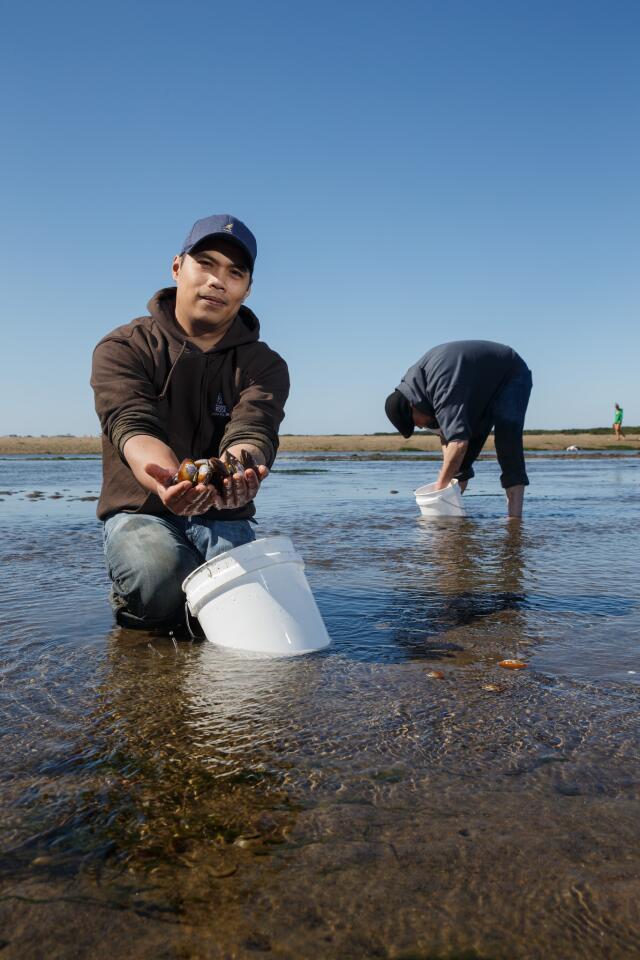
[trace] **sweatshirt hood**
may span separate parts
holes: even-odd
[[[435,418],[435,411],[423,380],[418,382],[419,378],[411,375],[414,368],[409,369],[396,389],[407,401],[421,413],[431,417]]]
[[[176,295],[176,287],[169,287],[160,290],[152,296],[147,305],[149,314],[162,329],[170,340],[182,345],[190,339],[178,323],[175,315]],[[207,352],[212,353],[223,351],[242,345],[258,341],[260,330],[259,320],[252,310],[243,305],[234,319],[222,340]]]
[[[410,403],[423,413],[434,416],[434,409],[424,389],[418,389],[414,380],[409,380],[406,375],[396,388]]]

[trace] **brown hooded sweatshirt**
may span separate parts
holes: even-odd
[[[94,351],[91,381],[102,429],[103,484],[96,514],[102,520],[119,511],[159,515],[169,514],[157,495],[148,493],[136,480],[122,453],[125,442],[135,435],[151,435],[166,443],[179,459],[219,456],[228,447],[242,442],[254,444],[262,450],[270,467],[278,449],[278,432],[289,390],[287,363],[259,339],[259,321],[252,311],[243,305],[223,339],[211,350],[203,351],[190,341],[175,319],[176,288],[160,290],[148,303],[149,315],[115,329],[100,341]],[[235,510],[209,511],[205,516],[212,519],[244,519],[255,515],[254,502]]]

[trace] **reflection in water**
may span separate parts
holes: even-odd
[[[212,775],[226,781],[271,783],[279,786],[289,781],[296,750],[314,733],[315,723],[304,707],[322,696],[322,655],[312,658],[297,657],[279,660],[239,655],[204,643],[184,677],[185,721],[189,728],[193,748]],[[295,728],[291,725],[295,716]]]
[[[432,577],[437,590],[444,595],[473,595],[491,591],[498,587],[500,594],[522,595],[523,578],[523,542],[526,534],[522,524],[505,522],[487,530],[485,525],[468,518],[464,518],[454,523],[439,521],[434,522],[418,521],[418,542],[424,553],[427,575]]]
[[[103,738],[102,755],[119,768],[117,790],[125,780],[130,816],[122,817],[123,795],[112,806],[120,810],[118,846],[127,859],[162,861],[173,856],[195,856],[196,849],[209,845],[221,858],[227,846],[244,833],[254,833],[262,811],[278,806],[289,811],[288,798],[278,789],[281,776],[273,749],[282,725],[285,707],[275,693],[283,677],[274,675],[271,684],[263,673],[261,686],[256,662],[243,664],[230,663],[226,672],[218,652],[208,644],[176,644],[156,637],[146,643],[133,632],[114,630],[111,637],[100,708],[94,719],[93,730]],[[268,834],[272,842],[283,818],[270,816]]]
[[[282,831],[295,813],[289,796],[280,787],[282,773],[275,748],[286,724],[286,678],[264,664],[262,678],[250,663],[227,663],[210,645],[175,644],[171,639],[114,628],[107,639],[107,658],[90,712],[83,718],[82,727],[65,750],[39,766],[39,782],[29,792],[29,820],[40,827],[4,853],[0,871],[12,880],[29,873],[35,860],[49,877],[65,877],[109,863],[110,868],[151,871],[158,882],[167,871],[201,862],[207,876],[234,871],[237,844],[244,836],[268,846],[282,842]],[[69,784],[52,802],[47,783]]]
[[[465,519],[455,524],[438,523],[432,524],[420,523],[420,541],[425,557],[425,568],[421,581],[440,601],[440,611],[435,620],[443,629],[472,624],[476,618],[489,616],[505,611],[515,611],[521,609],[524,602],[523,529],[521,523],[499,525],[490,534],[473,520]],[[512,628],[520,627],[520,622],[513,619]]]
[[[349,634],[349,640],[338,644],[347,656],[362,660],[451,659],[468,662],[505,653],[498,645],[509,630],[508,648],[511,652],[528,639],[525,555],[527,535],[520,524],[499,524],[490,532],[471,519],[417,522],[417,535],[410,548],[387,552],[385,569],[374,578],[369,574],[362,598],[334,590],[329,594],[320,593],[321,607],[329,610],[332,621],[338,620],[337,634]],[[357,619],[352,616],[354,607],[359,610]]]

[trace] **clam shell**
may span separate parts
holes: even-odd
[[[204,484],[209,484],[212,476],[212,468],[208,461],[204,461],[200,463],[196,462],[197,470],[197,483]]]
[[[176,475],[177,482],[188,481],[195,484],[198,470],[193,460],[189,459],[184,459],[181,464]]]
[[[213,457],[209,459],[209,463],[211,470],[209,482],[216,490],[220,495],[224,497],[225,491],[224,481],[229,475],[227,468],[221,459]]]
[[[240,460],[244,469],[252,469],[256,475],[256,476],[260,481],[260,476],[257,463],[254,457],[249,451],[243,448],[240,452]]]
[[[523,669],[527,667],[526,663],[522,661],[514,659],[506,659],[499,662],[498,665],[499,666],[506,669],[516,670]]]
[[[244,475],[244,468],[240,460],[237,458],[227,450],[223,456],[223,462],[227,469],[230,476],[240,475]]]

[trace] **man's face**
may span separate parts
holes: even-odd
[[[212,329],[228,325],[238,312],[251,287],[251,274],[241,252],[235,244],[222,238],[212,238],[205,246],[181,257],[174,257],[172,272],[177,285],[176,314],[179,320],[199,323]]]
[[[420,428],[438,429],[439,427],[438,423],[435,417],[422,412],[412,405],[411,409],[414,425]]]

